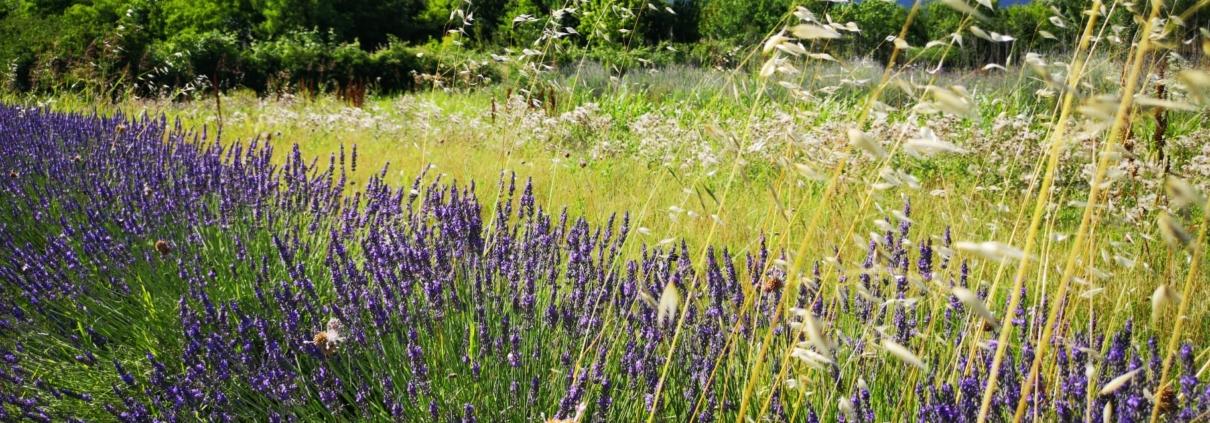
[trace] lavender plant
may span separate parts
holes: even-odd
[[[278,163],[265,140],[229,144],[161,118],[68,114],[4,106],[0,111],[3,180],[0,207],[0,354],[0,420],[66,421],[323,420],[469,421],[634,421],[649,415],[665,421],[713,421],[756,417],[776,421],[974,421],[988,376],[996,374],[1000,385],[989,407],[993,416],[1014,412],[1050,305],[1049,293],[1020,289],[1034,303],[1020,302],[1000,327],[989,286],[970,277],[971,269],[996,264],[959,248],[946,231],[933,238],[914,232],[912,206],[886,213],[896,224],[869,240],[865,255],[848,257],[846,247],[818,260],[809,274],[793,274],[783,250],[761,247],[740,254],[717,245],[695,262],[687,244],[638,245],[636,257],[624,253],[632,231],[629,215],[596,223],[540,206],[533,186],[505,173],[498,182],[500,200],[485,206],[470,185],[421,172],[408,187],[385,184],[385,167],[364,185],[350,189],[347,174],[359,165],[356,148],[319,160],[294,150]],[[1135,324],[1107,325],[1065,298],[1044,366],[1026,403],[1030,420],[1131,421],[1146,418],[1153,404],[1168,421],[1194,421],[1210,413],[1210,388],[1197,366],[1206,345],[1184,342],[1170,373],[1180,384],[1162,387],[1160,342]],[[757,373],[749,373],[766,331],[775,351],[790,350]],[[739,410],[746,384],[755,379],[768,406]],[[999,367],[992,367],[999,334],[1009,350]],[[672,335],[679,326],[683,339],[673,348]]]

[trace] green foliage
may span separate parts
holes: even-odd
[[[638,18],[639,14],[648,13],[644,6],[646,0],[588,0],[580,4],[579,23],[576,28],[589,46],[633,46],[639,35],[645,31],[646,21]]]
[[[921,13],[921,17],[927,24],[925,27],[925,35],[928,40],[941,40],[958,31],[964,17],[962,13],[955,10],[939,1],[930,1],[925,4]]]
[[[790,12],[795,2],[791,0],[702,0],[701,5],[701,15],[698,27],[701,36],[713,39],[724,39],[742,43],[751,43],[759,41],[778,26],[784,16]]]
[[[236,34],[243,41],[272,39],[300,31],[315,30],[332,33],[341,42],[359,41],[363,48],[371,49],[385,44],[390,36],[413,40],[425,39],[436,29],[417,20],[423,10],[424,0],[351,0],[336,2],[325,0],[165,0],[157,4],[163,11],[164,35],[192,32],[221,31]]]
[[[1002,33],[1012,34],[1020,40],[1036,49],[1047,50],[1057,45],[1057,41],[1041,37],[1038,31],[1043,30],[1054,33],[1054,25],[1047,20],[1050,14],[1047,8],[1040,2],[1032,3],[1005,8],[1002,13],[1003,19],[998,22]]]
[[[869,55],[881,61],[888,58],[892,49],[892,44],[886,41],[887,36],[897,36],[907,19],[908,10],[892,2],[881,0],[867,0],[861,2],[842,5],[831,10],[830,14],[834,20],[841,23],[854,22],[861,31],[851,35],[850,48],[855,55]],[[918,21],[910,29],[907,39],[910,44],[919,44],[925,41],[925,31]]]
[[[22,91],[30,90],[34,83],[34,69],[37,65],[38,53],[49,49],[54,32],[53,28],[58,25],[60,18],[39,16],[13,12],[0,14],[0,61],[4,66],[5,84],[7,89]]]
[[[1072,40],[1079,35],[1073,31],[1079,22],[1066,22],[1066,28],[1058,27],[1048,20],[1054,15],[1053,8],[1040,1],[1010,6],[996,10],[987,21],[970,20],[964,22],[965,15],[938,1],[930,1],[924,7],[921,16],[923,23],[921,32],[926,40],[935,40],[950,43],[952,34],[958,33],[962,35],[962,45],[955,44],[947,50],[944,46],[925,49],[913,49],[908,56],[933,66],[943,59],[946,67],[964,67],[981,66],[987,63],[1004,63],[1012,57],[1019,57],[1027,51],[1045,52],[1053,49],[1066,47],[1058,42],[1042,37],[1039,32],[1044,30],[1053,34],[1060,40]],[[1018,40],[1010,43],[986,41],[973,36],[969,31],[970,25],[976,25],[985,30],[1010,35]],[[916,47],[922,44],[912,42]]]
[[[910,61],[929,66],[935,66],[939,64],[951,65],[960,59],[961,53],[959,46],[936,45],[929,47],[913,47],[907,50],[906,54]]]
[[[681,46],[684,53],[682,63],[705,67],[711,67],[732,68],[738,64],[739,55],[745,50],[742,46],[723,40],[714,40],[704,39],[686,46]]]
[[[194,81],[207,86],[214,84],[230,86],[235,71],[240,68],[241,56],[238,42],[232,34],[215,31],[209,31],[201,33],[183,33],[153,47],[151,57],[157,71],[152,73],[148,81],[160,87],[167,86],[179,86]]]
[[[6,88],[15,91],[67,89],[112,92],[134,88],[143,93],[160,93],[217,76],[222,87],[246,86],[262,92],[280,89],[324,89],[352,84],[368,84],[389,91],[413,87],[411,73],[464,75],[471,70],[494,79],[503,74],[497,66],[484,66],[481,51],[508,47],[513,55],[524,48],[536,49],[558,64],[590,59],[620,71],[646,66],[679,63],[706,66],[735,66],[739,47],[751,52],[751,47],[793,20],[790,14],[796,7],[807,7],[821,19],[857,24],[861,32],[845,32],[845,40],[811,46],[816,51],[886,60],[892,49],[885,37],[899,33],[909,9],[890,0],[863,0],[847,3],[787,0],[507,0],[0,0],[0,75]],[[993,43],[970,36],[964,16],[936,0],[927,0],[905,37],[914,48],[903,58],[933,64],[943,59],[948,67],[978,66],[988,62],[1004,63],[1027,52],[1070,48],[1070,44],[1039,36],[1045,30],[1061,40],[1073,40],[1082,26],[1084,2],[1075,0],[1039,0],[986,12],[992,19],[976,23],[985,29],[1017,37],[1016,43]],[[1130,14],[1121,9],[1104,19],[1114,36],[1131,40]],[[931,40],[948,41],[954,32],[963,33],[963,46],[951,49],[920,49]],[[1210,7],[1187,18],[1184,29],[1204,28]],[[1194,0],[1176,0],[1172,10],[1186,9]]]
[[[414,83],[414,73],[435,70],[437,66],[436,62],[431,56],[419,54],[415,48],[406,45],[398,40],[392,40],[383,48],[373,53],[370,57],[370,62],[373,67],[377,86],[381,89],[387,91],[396,91],[412,87]]]
[[[263,86],[252,85],[255,90],[276,90],[291,88],[319,91],[348,84],[365,76],[370,56],[355,44],[336,41],[332,33],[323,34],[316,31],[298,31],[269,42],[254,43],[251,48],[250,61]]]
[[[435,36],[454,30],[461,30],[471,42],[482,45],[490,42],[500,28],[509,6],[507,0],[484,0],[468,2],[464,0],[428,0],[419,18],[421,25],[428,27]],[[460,9],[463,14],[454,14]]]
[[[572,47],[564,50],[556,56],[557,62],[569,66],[573,66],[582,60],[600,63],[603,66],[616,72],[623,72],[649,65],[665,65],[674,62],[673,55],[665,50],[643,47],[628,49],[617,46],[599,46],[590,48],[582,47]]]
[[[158,4],[163,13],[164,34],[200,33],[210,31],[220,31],[239,35],[243,39],[249,39],[253,28],[262,23],[263,19],[258,13],[251,0],[164,0]]]
[[[651,44],[668,41],[683,43],[690,43],[698,41],[709,42],[702,39],[697,24],[700,18],[701,10],[700,2],[689,0],[673,0],[660,3],[664,9],[657,10],[646,9],[644,14],[639,18],[647,23],[643,29],[642,35],[646,43]]]
[[[589,47],[571,46],[560,51],[554,56],[555,62],[567,66],[574,66],[583,61],[595,62],[615,72],[626,72],[641,68],[656,68],[679,64],[706,67],[719,67],[730,68],[738,64],[737,55],[743,51],[743,47],[724,41],[705,40],[701,42],[690,44],[662,43],[655,45],[644,45],[629,49],[616,46],[607,46]]]

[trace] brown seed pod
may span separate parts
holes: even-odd
[[[157,240],[154,245],[155,250],[161,254],[161,255],[165,256],[171,253],[172,249],[168,242],[164,240]]]

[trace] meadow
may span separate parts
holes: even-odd
[[[1210,204],[1210,78],[1206,32],[1192,32],[1203,51],[1180,55],[1174,22],[1184,10],[1096,3],[1067,25],[1084,29],[1069,49],[1021,56],[1021,62],[964,69],[897,57],[910,47],[891,36],[888,61],[812,53],[853,30],[799,8],[731,68],[663,64],[620,71],[590,60],[548,70],[516,58],[524,78],[466,85],[450,78],[410,92],[357,96],[305,91],[265,94],[236,89],[158,97],[71,92],[0,95],[0,280],[0,421],[699,421],[1203,421],[1210,418],[1210,306],[1197,300],[1210,282],[1205,253]],[[1106,37],[1114,13],[1137,16],[1130,41]],[[966,16],[964,34],[998,43],[1012,40],[970,26],[981,9],[953,6]]]

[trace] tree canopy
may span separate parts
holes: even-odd
[[[482,51],[523,50],[544,39],[597,58],[607,58],[616,51],[658,51],[668,44],[680,44],[697,64],[715,63],[718,52],[753,45],[781,29],[798,6],[841,24],[851,23],[861,30],[844,41],[825,46],[832,55],[869,56],[884,60],[891,50],[888,36],[897,34],[908,14],[909,0],[861,0],[853,2],[790,0],[0,0],[0,60],[8,88],[25,89],[53,82],[59,86],[94,81],[123,85],[174,87],[194,81],[218,78],[217,86],[245,85],[262,91],[273,81],[300,84],[397,81],[400,89],[409,85],[401,75],[425,70],[427,60],[415,48],[426,44]],[[1031,50],[1063,49],[1079,29],[1083,0],[1006,0],[979,27],[1015,37],[1019,43],[993,43],[972,39],[962,51],[925,46],[932,40],[945,40],[963,25],[964,14],[933,0],[926,0],[904,41],[913,46],[912,57],[946,61],[955,66],[996,61]],[[1206,27],[1207,13],[1204,9],[1185,23],[1188,28]]]

